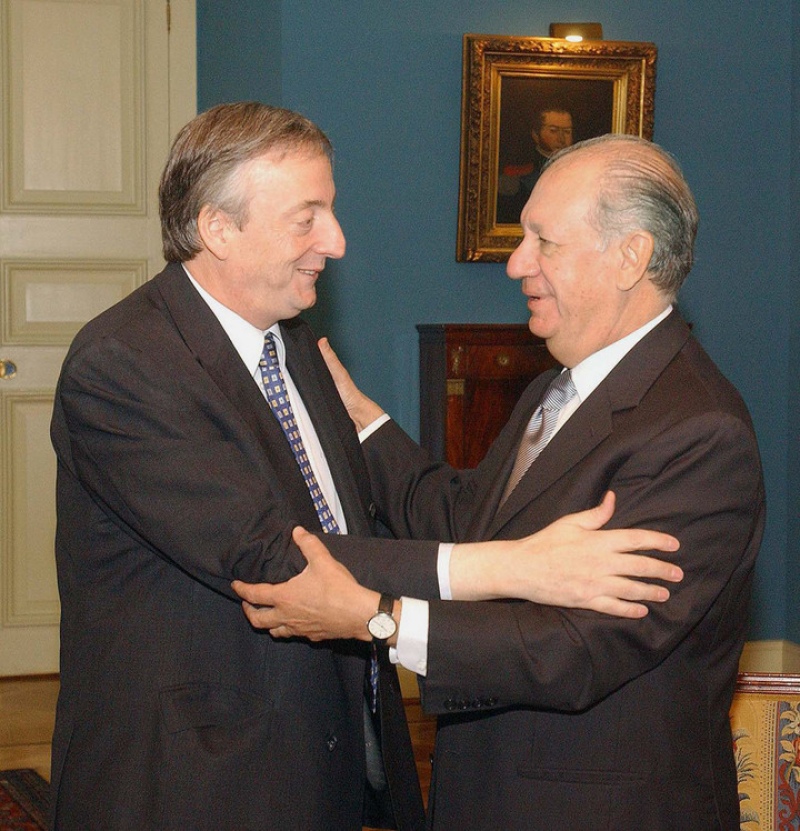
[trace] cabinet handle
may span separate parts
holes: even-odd
[[[461,362],[464,351],[463,347],[460,346],[453,349],[451,353],[451,374],[456,376],[461,374]]]
[[[0,359],[0,380],[11,380],[17,373],[17,366],[12,361]]]
[[[504,368],[509,366],[511,362],[511,359],[509,355],[504,353],[501,353],[496,356],[496,362],[499,366]]]

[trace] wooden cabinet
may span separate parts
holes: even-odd
[[[521,393],[535,376],[557,364],[541,339],[534,337],[525,324],[418,324],[420,352],[420,442],[436,459],[443,459],[456,468],[476,467],[505,423]]]

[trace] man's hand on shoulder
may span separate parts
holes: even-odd
[[[350,416],[359,432],[363,430],[378,418],[384,414],[384,410],[376,403],[363,394],[353,381],[347,370],[341,362],[326,337],[318,341],[318,347],[336,385],[340,396]]]

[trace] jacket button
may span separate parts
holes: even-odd
[[[374,519],[377,513],[377,508],[375,503],[371,502],[369,505],[368,510],[369,516]]]
[[[326,743],[327,747],[330,752],[334,751],[335,748],[338,743],[338,738],[334,733],[329,733],[326,739]]]

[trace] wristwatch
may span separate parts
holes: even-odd
[[[384,641],[394,635],[397,630],[397,623],[392,615],[394,602],[394,598],[390,595],[382,592],[377,612],[371,617],[367,623],[367,628],[369,632],[375,640]]]

